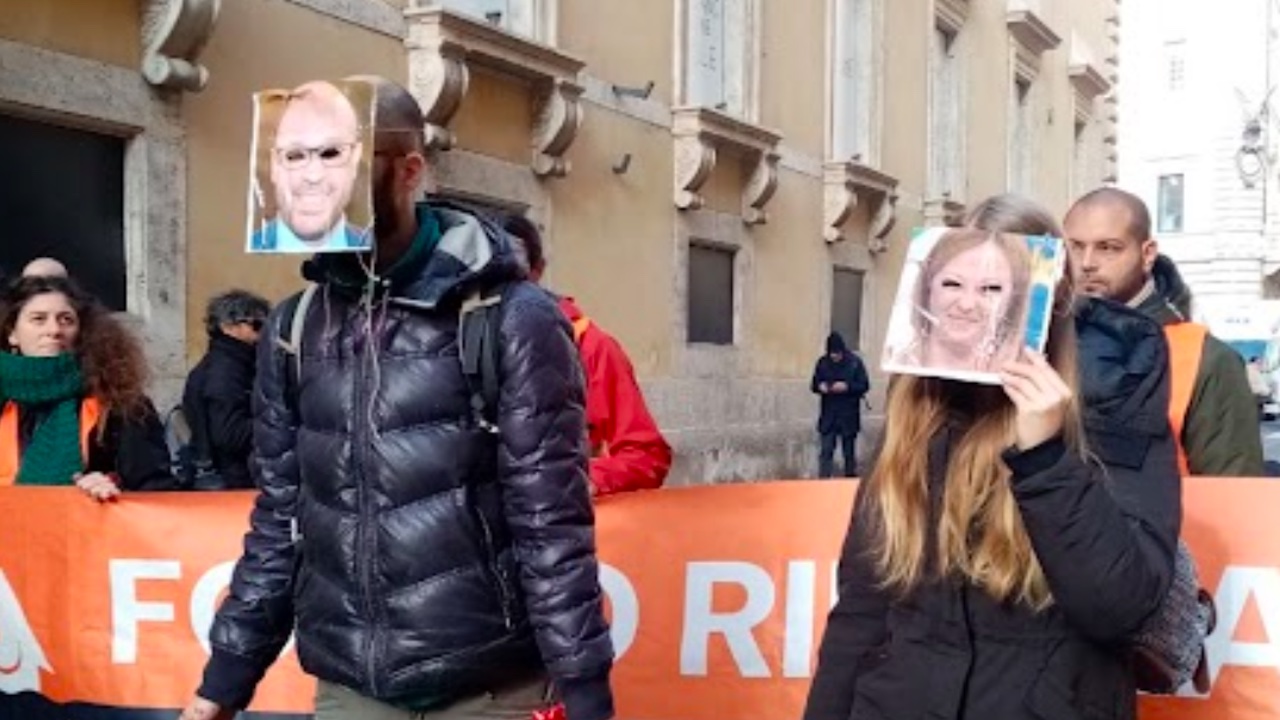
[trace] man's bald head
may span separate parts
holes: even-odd
[[[29,262],[24,268],[22,272],[22,277],[49,277],[66,278],[70,276],[67,269],[60,261],[47,257],[40,257]]]
[[[1151,217],[1145,202],[1134,194],[1115,187],[1103,187],[1094,190],[1079,198],[1068,211],[1066,221],[1070,220],[1071,216],[1079,211],[1102,210],[1114,212],[1123,211],[1127,216],[1127,234],[1130,240],[1141,243],[1151,238]]]
[[[1065,217],[1064,228],[1076,291],[1087,295],[1103,297],[1122,303],[1132,303],[1143,297],[1143,291],[1148,287],[1158,252],[1156,242],[1152,239],[1150,215],[1144,202],[1135,195],[1116,188],[1106,187],[1092,191],[1077,200]]]

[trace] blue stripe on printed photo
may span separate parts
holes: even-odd
[[[1042,283],[1034,283],[1031,288],[1027,315],[1025,345],[1038,351],[1044,350],[1046,322],[1047,313],[1050,312],[1051,289]]]

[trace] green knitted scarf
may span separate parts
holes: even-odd
[[[0,405],[12,401],[18,405],[20,413],[25,407],[52,406],[47,415],[33,433],[22,455],[16,483],[20,485],[71,485],[73,476],[83,470],[80,442],[79,404],[84,385],[78,362],[72,354],[64,354],[53,357],[29,357],[13,354],[0,354]]]

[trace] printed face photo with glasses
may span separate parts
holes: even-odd
[[[258,126],[254,141],[250,199],[251,212],[248,245],[249,252],[306,253],[368,250],[372,244],[369,172],[371,138],[367,137],[373,125],[372,92],[359,84],[316,81],[288,92],[265,91],[254,96]]]

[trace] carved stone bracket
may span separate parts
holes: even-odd
[[[743,182],[742,203],[742,219],[749,225],[766,223],[768,218],[765,207],[775,192],[777,185],[778,144],[782,138],[779,134],[711,109],[700,107],[688,107],[673,109],[675,192],[674,204],[681,210],[701,208],[706,202],[699,192],[713,172],[720,152],[739,153],[748,159],[749,167]]]
[[[569,172],[571,165],[565,154],[576,139],[582,118],[580,98],[584,89],[578,80],[585,63],[556,49],[513,34],[484,22],[436,7],[407,9],[405,15],[408,24],[409,86],[426,112],[428,144],[432,149],[449,150],[456,144],[456,137],[448,126],[466,98],[472,68],[481,68],[523,81],[531,88],[536,109],[534,123],[530,129],[531,167],[541,177],[561,177]]]
[[[829,244],[844,240],[843,227],[859,203],[868,203],[870,218],[870,232],[868,238],[868,248],[873,254],[887,250],[886,238],[896,222],[897,180],[891,176],[880,171],[857,162],[828,162],[824,167],[824,238]]]
[[[776,151],[763,151],[756,157],[743,193],[743,220],[747,225],[765,224],[768,220],[768,214],[764,208],[775,193],[778,181],[777,166],[780,156]]]
[[[425,131],[428,148],[438,150],[451,150],[456,142],[456,137],[449,127],[449,123],[460,107],[469,85],[470,75],[465,59],[466,49],[455,43],[443,41],[428,52],[411,52],[410,65],[410,90],[416,96],[424,110],[426,125]]]
[[[705,203],[704,198],[698,193],[710,176],[716,162],[716,146],[708,139],[694,134],[675,137],[675,206],[682,210],[700,209]]]
[[[941,226],[956,227],[962,225],[968,208],[963,202],[952,199],[948,193],[943,196],[926,200],[924,204],[924,221],[927,226]]]
[[[955,34],[961,30],[965,23],[969,13],[969,0],[935,0],[935,21],[938,27],[948,33]]]
[[[209,74],[207,68],[198,64],[197,60],[211,36],[220,11],[221,0],[144,0],[142,6],[141,35],[143,46],[141,71],[147,82],[160,88],[183,91],[198,92],[207,85]]]
[[[534,142],[533,170],[540,176],[565,176],[570,168],[570,162],[563,156],[576,137],[581,124],[582,114],[580,99],[583,89],[580,85],[557,80],[552,82],[549,90],[541,94],[533,136]]]
[[[1009,0],[1007,5],[1006,22],[1015,46],[1015,71],[1019,80],[1030,83],[1038,75],[1041,55],[1056,48],[1061,44],[1061,39],[1050,27],[1027,0]]]

